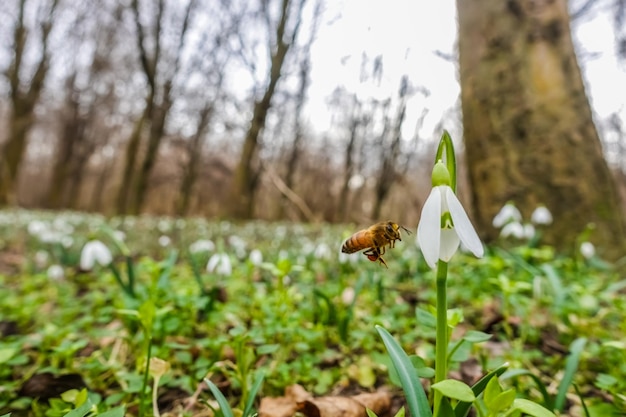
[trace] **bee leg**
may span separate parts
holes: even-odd
[[[370,261],[374,262],[378,260],[380,256],[380,255],[376,248],[371,248],[363,252],[363,256],[364,254]]]
[[[385,268],[389,268],[387,264],[383,258],[383,253],[385,253],[385,249],[385,246],[375,247],[369,250],[373,252],[368,258],[371,261],[379,261],[381,265],[385,265]]]

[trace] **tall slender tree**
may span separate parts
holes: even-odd
[[[37,11],[37,21],[38,27],[28,28],[24,17],[27,0],[20,0],[13,33],[13,56],[9,66],[4,74],[9,81],[11,114],[9,120],[9,135],[0,155],[0,205],[17,204],[16,192],[19,169],[27,147],[28,135],[33,124],[35,107],[41,95],[48,72],[50,60],[49,45],[49,36],[53,27],[55,11],[59,0],[46,1]],[[34,69],[31,78],[24,77],[28,72],[25,68],[28,64],[26,54],[36,57],[32,64]],[[27,42],[34,42],[39,45],[31,51],[27,49]]]
[[[231,198],[231,214],[238,218],[251,218],[254,211],[254,198],[261,172],[258,156],[260,137],[265,126],[268,112],[289,50],[295,41],[297,36],[305,0],[281,0],[281,4],[279,18],[274,29],[273,43],[270,47],[270,65],[267,84],[261,97],[254,102],[252,118],[243,143],[239,162],[236,168]],[[269,30],[271,19],[269,10],[264,11]]]
[[[181,25],[177,33],[178,39],[172,47],[173,57],[164,52],[163,43],[166,32],[164,28],[166,13],[165,0],[157,0],[153,26],[147,29],[142,22],[139,0],[131,0],[131,7],[135,25],[136,41],[142,70],[148,85],[144,111],[136,123],[127,146],[123,180],[118,195],[117,207],[119,212],[140,213],[148,188],[148,182],[156,161],[157,155],[165,133],[166,122],[174,100],[172,92],[175,77],[179,71],[191,14],[195,3],[191,0],[187,3]],[[143,131],[148,126],[148,132],[143,159],[140,160],[139,153]]]
[[[625,223],[614,181],[603,155],[601,144],[594,125],[572,41],[566,0],[513,0],[503,1],[481,0],[457,0],[459,28],[459,55],[465,147],[476,223],[486,238],[493,239],[498,235],[491,222],[494,216],[506,201],[514,201],[527,217],[539,204],[545,204],[554,215],[554,222],[544,233],[544,241],[563,249],[573,249],[578,237],[590,224],[595,225],[591,240],[604,248],[605,255],[613,258],[623,256],[626,244]]]

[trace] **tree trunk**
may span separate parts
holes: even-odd
[[[380,172],[377,177],[377,182],[375,188],[375,199],[372,212],[372,219],[376,220],[380,218],[383,204],[388,196],[392,186],[400,171],[398,168],[401,150],[400,148],[402,135],[401,130],[406,114],[406,103],[408,91],[408,79],[405,75],[402,79],[399,91],[399,106],[394,125],[391,134],[391,143],[387,144],[386,137],[384,137],[380,154],[382,159]]]
[[[261,132],[265,127],[267,114],[271,105],[271,101],[275,91],[288,50],[296,35],[299,24],[296,21],[296,27],[293,31],[289,42],[285,39],[285,35],[289,16],[290,0],[282,0],[281,15],[279,22],[276,28],[276,46],[271,58],[270,77],[263,97],[254,103],[253,116],[243,144],[240,160],[235,172],[231,203],[231,213],[234,217],[242,219],[252,218],[254,210],[254,196],[260,174],[260,167],[255,165],[257,157],[259,139]],[[299,6],[301,12],[304,1],[301,1]]]
[[[40,22],[41,38],[41,45],[38,45],[40,53],[34,74],[31,80],[23,80],[21,75],[26,44],[31,31],[25,25],[24,13],[26,0],[21,0],[19,4],[18,20],[15,25],[13,40],[14,44],[14,50],[13,59],[6,73],[9,82],[11,113],[9,121],[9,135],[0,158],[0,206],[9,204],[13,205],[17,204],[17,181],[19,170],[27,145],[28,134],[34,120],[34,110],[43,89],[48,70],[48,39],[52,26],[52,17],[57,5],[57,0],[53,0],[48,11],[47,18]],[[28,84],[27,89],[22,88],[24,83]]]
[[[160,106],[155,106],[156,111],[150,116],[151,126],[146,153],[137,176],[130,213],[135,215],[139,214],[143,206],[147,192],[150,176],[158,155],[159,148],[165,133],[165,124],[171,105],[168,92],[167,97],[163,100],[168,100]]]
[[[361,113],[359,104],[355,102],[354,109],[354,113],[350,122],[350,136],[345,148],[344,165],[344,178],[338,201],[338,220],[344,222],[348,220],[347,216],[349,209],[350,180],[354,174],[355,168],[354,154],[358,139],[358,130],[360,126]]]
[[[207,103],[201,112],[196,132],[187,145],[186,151],[187,155],[187,164],[185,166],[178,199],[176,206],[178,216],[184,216],[189,213],[192,191],[197,179],[202,153],[202,147],[203,139],[211,120],[214,110],[212,103]]]
[[[537,205],[545,204],[553,214],[554,223],[544,231],[543,241],[562,250],[574,250],[579,236],[591,222],[596,225],[591,240],[605,250],[604,255],[613,259],[624,254],[624,220],[614,182],[603,155],[600,141],[594,125],[571,38],[566,0],[542,1],[520,0],[497,1],[485,0],[457,0],[459,27],[459,54],[465,148],[472,193],[475,222],[486,240],[493,240],[498,233],[491,224],[493,217],[507,201],[512,201],[519,207],[526,219]]]
[[[118,192],[116,204],[116,210],[117,214],[126,214],[129,203],[130,191],[132,187],[134,176],[134,169],[137,161],[143,128],[153,103],[151,98],[147,101],[146,108],[141,117],[136,122],[132,133],[127,145],[125,155],[123,177]]]

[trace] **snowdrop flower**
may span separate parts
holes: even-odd
[[[206,267],[207,271],[211,273],[215,272],[216,274],[228,276],[232,274],[232,267],[230,259],[227,254],[223,253],[217,253],[212,255],[208,262]]]
[[[524,236],[526,239],[530,239],[534,237],[535,235],[535,227],[531,224],[525,224],[523,228],[524,232]]]
[[[215,245],[213,241],[206,239],[201,239],[194,242],[189,246],[189,250],[191,253],[206,252],[210,252],[215,250]]]
[[[553,219],[551,214],[547,207],[541,205],[536,208],[533,212],[531,216],[531,222],[537,225],[547,225],[552,223]]]
[[[250,263],[257,266],[260,265],[263,261],[263,256],[260,250],[256,249],[254,249],[250,252],[249,257],[249,259]]]
[[[38,220],[33,220],[28,224],[27,229],[29,234],[37,237],[41,234],[48,229],[48,228],[47,224],[42,221]]]
[[[482,257],[484,252],[483,246],[466,213],[450,185],[450,174],[442,161],[438,161],[433,168],[432,178],[433,188],[423,207],[417,231],[417,239],[427,264],[432,268],[436,267],[438,260],[448,262],[457,250],[462,241],[464,246],[477,257]]]
[[[126,238],[126,234],[122,231],[118,230],[114,230],[113,232],[113,236],[117,241],[124,242]]]
[[[96,263],[102,265],[109,265],[113,260],[111,252],[103,242],[96,240],[91,240],[85,244],[82,250],[80,258],[80,268],[83,270],[91,270]]]
[[[52,264],[47,270],[47,275],[49,279],[54,280],[60,280],[64,278],[64,272],[63,267],[57,264]]]
[[[325,243],[321,243],[315,248],[314,255],[317,259],[329,259],[331,256],[331,250],[329,246]]]
[[[583,257],[587,259],[588,259],[592,258],[595,254],[595,246],[590,242],[586,241],[581,243],[580,247],[580,251]]]
[[[520,211],[518,210],[512,202],[508,202],[503,206],[493,219],[492,223],[495,228],[500,228],[508,223],[513,222],[521,222],[522,218]]]
[[[171,244],[171,240],[168,235],[163,235],[159,237],[158,242],[161,247],[166,247],[170,245]]]
[[[246,241],[240,237],[235,235],[233,235],[228,238],[228,242],[235,251],[237,257],[241,259],[245,257],[246,253]]]
[[[517,239],[523,239],[525,235],[524,226],[520,223],[516,221],[511,222],[507,223],[502,228],[500,234],[501,237],[505,238],[509,237],[513,237]]]
[[[504,238],[511,237],[518,239],[530,239],[534,237],[535,233],[535,227],[531,224],[526,224],[522,225],[521,223],[516,221],[505,224],[501,231],[500,236]]]

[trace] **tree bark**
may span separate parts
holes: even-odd
[[[408,79],[405,75],[402,79],[398,95],[399,100],[398,111],[393,128],[391,132],[391,140],[389,144],[385,143],[387,138],[383,137],[383,142],[380,150],[381,160],[381,168],[377,178],[375,189],[375,198],[372,213],[372,219],[380,219],[383,204],[388,196],[392,186],[400,171],[398,167],[399,163],[401,139],[401,130],[406,114],[406,103],[408,92]]]
[[[215,109],[211,103],[207,103],[201,112],[196,132],[193,137],[189,139],[186,150],[187,156],[187,163],[184,172],[177,204],[177,214],[182,217],[189,213],[192,191],[197,179],[202,153],[202,143]]]
[[[266,124],[266,117],[271,105],[271,101],[280,77],[282,68],[290,46],[295,40],[299,23],[297,21],[289,40],[286,39],[287,25],[289,18],[290,0],[282,0],[281,14],[279,22],[276,28],[276,45],[271,57],[271,63],[269,81],[261,99],[254,103],[253,116],[243,144],[240,159],[235,172],[231,203],[231,213],[235,218],[245,219],[253,217],[254,209],[254,196],[260,175],[260,169],[257,159],[259,137]],[[298,7],[302,9],[305,0],[301,0]],[[297,13],[298,21],[301,13]]]
[[[465,148],[472,193],[474,220],[486,240],[494,240],[498,234],[491,224],[493,217],[506,202],[513,201],[527,218],[537,205],[545,204],[553,214],[554,223],[544,231],[543,241],[562,250],[573,250],[580,235],[590,223],[596,225],[591,240],[605,249],[604,254],[611,259],[624,254],[624,219],[614,181],[604,158],[573,47],[566,0],[514,0],[502,1],[480,0],[457,0],[459,27],[459,54]]]
[[[34,120],[34,111],[44,86],[49,64],[48,39],[52,27],[53,17],[58,1],[52,1],[46,17],[40,23],[41,38],[40,53],[33,77],[28,82],[28,86],[25,90],[22,86],[25,82],[21,75],[27,39],[30,31],[25,25],[24,15],[26,0],[20,0],[18,16],[13,35],[14,49],[13,59],[6,73],[10,88],[10,99],[11,113],[9,121],[9,134],[0,159],[0,206],[9,204],[13,205],[17,204],[17,182],[19,170],[27,145],[28,135]]]

